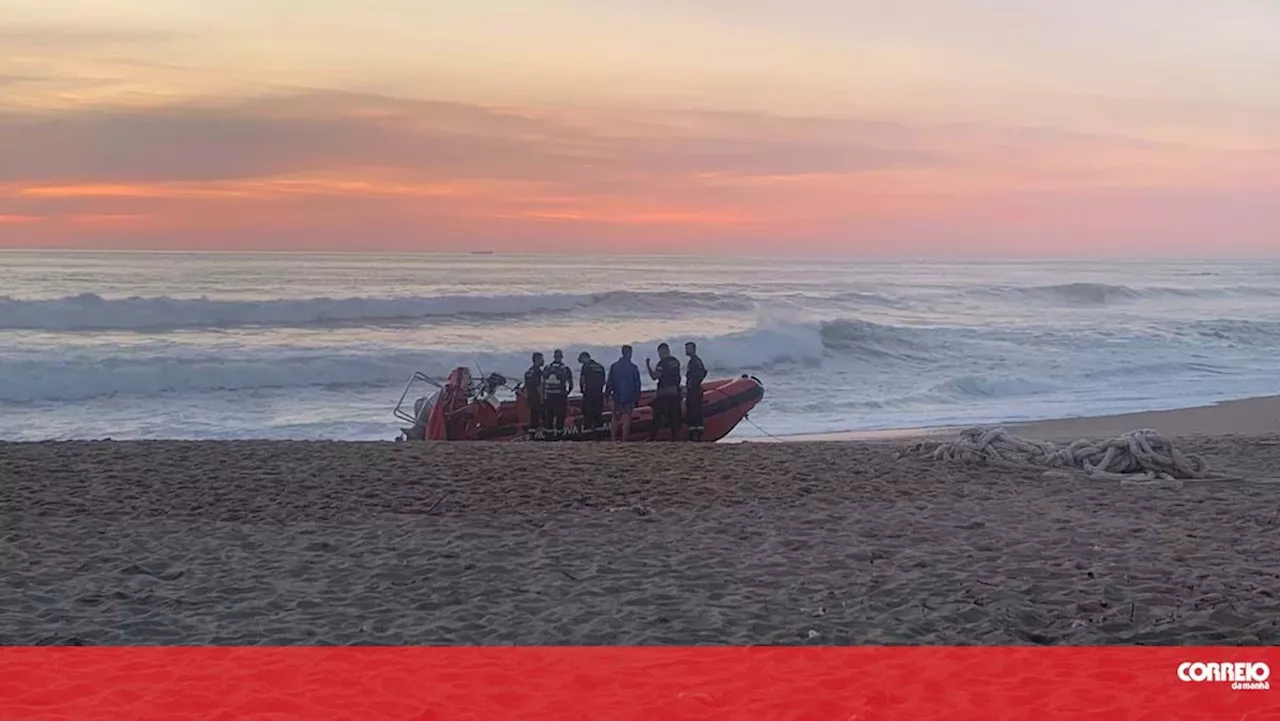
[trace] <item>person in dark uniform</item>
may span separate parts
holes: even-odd
[[[678,439],[680,424],[680,380],[681,370],[679,361],[670,353],[669,346],[662,342],[657,348],[660,359],[656,369],[647,358],[646,365],[652,379],[657,380],[657,388],[653,403],[653,420],[649,437],[650,441],[656,440],[657,433],[662,428],[669,428],[671,432],[670,440]]]
[[[703,416],[703,398],[702,383],[707,374],[705,366],[697,353],[697,348],[695,342],[685,342],[685,352],[688,359],[686,368],[685,419],[688,431],[687,440],[692,441],[700,441],[705,428]]]
[[[532,354],[532,366],[525,372],[523,385],[529,416],[527,428],[531,438],[541,438],[543,429],[544,416],[543,375],[544,356],[541,352]]]
[[[581,364],[580,379],[580,386],[582,394],[582,433],[590,439],[596,439],[603,426],[603,412],[604,390],[606,382],[606,369],[591,358],[589,353],[582,351],[577,358]]]
[[[553,352],[553,360],[546,368],[543,374],[543,389],[545,400],[545,408],[548,430],[555,440],[563,437],[569,396],[573,388],[573,372],[563,363],[563,352],[558,349]]]

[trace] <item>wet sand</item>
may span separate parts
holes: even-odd
[[[1280,485],[1261,480],[1280,475],[1280,435],[1198,436],[1180,444],[1246,481],[1140,486],[897,458],[901,442],[678,444],[432,444],[264,442],[96,442],[0,444],[0,644],[1280,644]]]
[[[1280,395],[1223,402],[1208,406],[1170,410],[1004,424],[1007,429],[1022,436],[1060,442],[1086,438],[1112,437],[1132,430],[1152,428],[1172,437],[1230,435],[1254,436],[1265,435],[1280,435]],[[844,440],[867,441],[946,437],[963,428],[950,426],[781,436],[774,440],[797,441],[829,441]]]

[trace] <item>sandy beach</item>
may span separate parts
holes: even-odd
[[[0,644],[1280,644],[1280,485],[1264,481],[1280,475],[1280,401],[1261,399],[1175,413],[1026,425],[1018,432],[1041,437],[1099,437],[1143,427],[1159,428],[1240,481],[1144,486],[899,458],[903,440],[716,444],[433,444],[270,442],[79,442],[0,444],[0,524],[5,583],[0,588]]]

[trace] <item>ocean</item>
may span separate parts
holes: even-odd
[[[1005,422],[1175,408],[1280,392],[1280,262],[992,262],[486,255],[269,254],[0,251],[0,439],[394,439],[400,428],[391,411],[413,371],[440,377],[459,364],[520,379],[532,351],[562,349],[571,360],[584,348],[607,365],[624,342],[635,345],[637,361],[655,357],[656,343],[696,340],[713,377],[751,373],[766,383],[766,397],[732,437]]]

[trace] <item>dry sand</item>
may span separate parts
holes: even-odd
[[[877,442],[678,444],[436,444],[256,442],[105,442],[0,444],[0,644],[1280,644],[1280,485],[1257,482],[1199,482],[1177,487],[1138,487],[1103,481],[1046,479],[1037,474],[894,459],[901,444]],[[1280,435],[1188,438],[1183,447],[1208,455],[1218,469],[1256,479],[1280,475]]]

